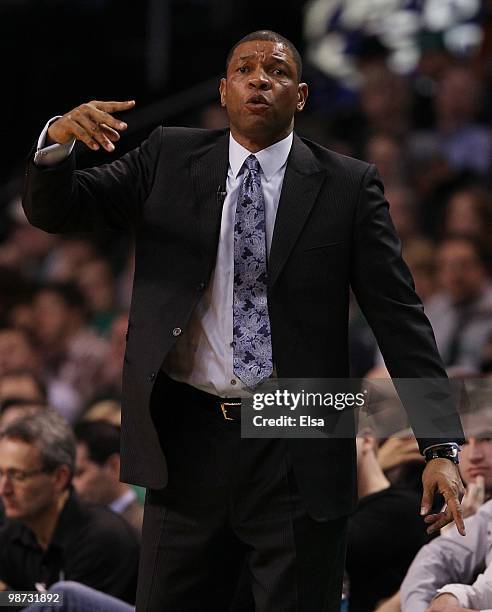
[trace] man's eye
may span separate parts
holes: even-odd
[[[283,70],[279,68],[275,68],[274,70],[274,74],[279,75],[283,75],[285,74],[284,70]]]
[[[248,67],[246,66],[242,66],[238,68],[238,71],[242,73],[246,73],[248,69]]]

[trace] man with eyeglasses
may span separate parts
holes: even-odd
[[[83,502],[76,497],[71,484],[75,460],[75,440],[69,425],[52,409],[16,419],[0,430],[0,496],[7,520],[0,530],[0,590],[41,591],[61,580],[76,581],[130,602],[134,602],[139,551],[137,538],[125,521],[105,508]]]

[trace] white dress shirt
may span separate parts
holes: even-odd
[[[108,506],[114,513],[120,514],[131,504],[137,499],[137,495],[133,489],[128,489],[125,493],[111,502]]]
[[[450,584],[446,585],[437,591],[438,595],[448,593],[455,596],[459,603],[460,607],[469,609],[478,610],[481,612],[492,612],[492,565],[489,565],[483,573],[479,575],[472,585],[460,584]]]
[[[234,223],[236,206],[244,170],[243,164],[251,152],[241,145],[230,135],[229,144],[229,163],[226,187],[226,196],[223,204],[219,243],[215,268],[208,286],[192,315],[189,324],[167,356],[163,368],[173,379],[184,382],[209,393],[226,397],[235,397],[248,393],[233,372],[233,287],[234,265]],[[265,208],[267,255],[270,251],[275,220],[288,158],[294,137],[292,131],[286,138],[254,154],[261,165],[261,177]],[[71,152],[74,143],[44,147],[48,127],[56,117],[48,122],[40,136],[35,159],[36,164],[49,166],[62,162]]]
[[[224,397],[235,397],[248,393],[241,382],[233,373],[233,288],[234,266],[234,224],[236,205],[244,171],[244,161],[252,153],[239,144],[231,135],[229,142],[229,164],[226,187],[226,196],[223,204],[219,242],[215,269],[207,289],[192,315],[190,323],[166,358],[164,370],[174,379],[191,385],[206,392]],[[261,167],[261,178],[264,197],[267,249],[269,255],[277,210],[288,158],[293,138],[292,132],[286,138],[255,154]]]

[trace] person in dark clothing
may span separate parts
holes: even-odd
[[[377,446],[375,438],[369,434],[357,437],[358,485],[359,503],[349,522],[348,542],[346,568],[349,579],[349,612],[372,612],[378,602],[391,596],[398,590],[406,572],[417,552],[430,539],[423,528],[423,519],[419,515],[420,495],[414,490],[392,486],[379,466],[376,455]],[[401,524],[405,524],[405,529],[401,529]]]
[[[88,504],[78,499],[71,485],[75,459],[75,440],[68,424],[55,411],[48,410],[15,420],[0,431],[0,497],[4,506],[6,520],[0,531],[0,590],[41,590],[60,580],[70,580],[79,582],[129,602],[134,602],[138,567],[139,549],[138,541],[132,529],[119,517],[106,508]]]

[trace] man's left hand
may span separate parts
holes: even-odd
[[[422,476],[423,488],[423,494],[421,508],[421,515],[427,515],[432,506],[435,493],[439,492],[444,498],[446,503],[445,509],[439,513],[426,516],[424,520],[428,525],[427,533],[432,534],[451,522],[454,521],[460,534],[465,536],[465,529],[460,501],[464,493],[464,489],[457,465],[445,458],[434,458],[427,463]]]

